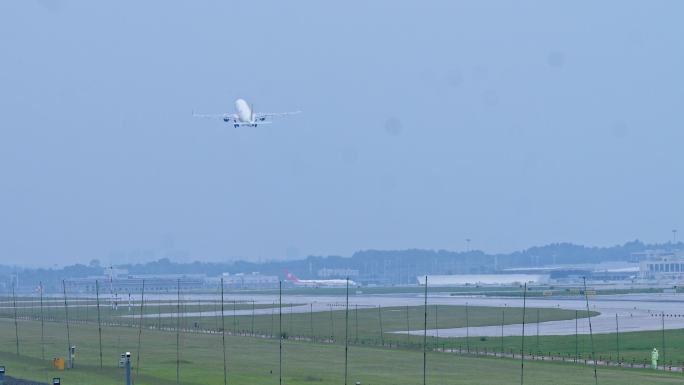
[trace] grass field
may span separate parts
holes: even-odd
[[[350,307],[348,339],[356,345],[378,346],[382,345],[415,349],[422,347],[422,336],[390,333],[394,331],[422,330],[424,319],[423,308],[419,306],[406,307],[386,307],[380,308]],[[290,312],[292,308],[303,304],[283,304],[283,335],[288,338],[311,339],[315,341],[340,344],[344,343],[345,327],[345,310],[338,302],[329,306],[329,311],[308,313],[307,305],[303,305],[303,313]],[[177,305],[166,302],[148,301],[142,312],[153,317],[144,319],[144,327],[171,330],[180,325],[181,329],[196,332],[206,331],[217,332],[221,329],[221,317],[207,315],[220,309],[220,304],[215,301],[201,301],[181,302],[181,312],[205,313],[201,316],[183,317],[179,320],[175,317],[154,317],[155,313],[176,313]],[[665,330],[665,350],[662,349],[663,335],[660,331],[624,333],[620,335],[620,359],[625,362],[641,363],[649,358],[650,350],[656,346],[661,352],[661,359],[678,367],[684,360],[684,330]],[[231,334],[256,335],[272,337],[278,334],[278,310],[277,305],[227,302],[223,305],[226,311],[225,328]],[[479,307],[469,307],[468,320],[464,306],[433,305],[428,307],[428,328],[449,328],[470,326],[501,325],[503,308]],[[542,336],[529,335],[525,340],[526,353],[586,358],[592,354],[589,335],[569,336]],[[432,348],[452,348],[475,351],[519,352],[521,341],[520,337],[474,337],[468,338],[428,338],[428,345]],[[108,327],[114,325],[136,327],[139,319],[122,316],[139,314],[139,303],[134,303],[129,312],[128,304],[123,304],[115,311],[109,306],[101,306],[101,321]],[[618,359],[618,342],[615,334],[599,334],[594,336],[594,348],[596,356],[614,361]],[[72,323],[80,327],[84,322],[97,324],[97,309],[90,303],[73,301],[69,308],[69,316]],[[529,308],[526,314],[527,323],[537,323],[537,313],[540,321],[571,319],[575,317],[575,311],[549,308],[543,309]],[[45,308],[44,313],[47,320],[64,320],[64,309],[57,300],[54,307]],[[522,316],[522,308],[509,307],[505,309],[505,324],[520,323]],[[18,317],[39,319],[40,311],[38,305],[18,309]],[[249,311],[261,309],[271,314],[232,316],[232,311]],[[12,309],[6,309],[1,313],[5,317],[13,317]],[[586,316],[585,312],[579,312],[579,316]],[[20,338],[25,334],[20,329]]]
[[[340,303],[329,304],[327,311],[312,312],[308,304],[283,304],[282,325],[285,348],[285,383],[341,383],[345,331],[351,345],[350,372],[363,383],[382,384],[421,383],[423,337],[390,332],[423,329],[425,315],[423,306],[397,307],[350,307],[348,314]],[[152,316],[143,320],[140,374],[136,384],[163,384],[176,382],[176,327],[180,325],[180,382],[186,384],[222,383],[223,367],[221,340],[221,317],[212,314],[221,308],[219,301],[181,301],[181,312],[203,313],[180,317],[158,317],[164,313],[175,313],[179,305],[165,301],[146,301],[142,313]],[[61,374],[73,384],[118,383],[122,370],[116,367],[120,353],[131,350],[136,358],[139,318],[125,317],[140,314],[139,303],[122,302],[116,311],[103,304],[100,309],[103,326],[103,369],[99,368],[97,309],[93,301],[70,301],[69,311],[71,343],[78,346],[77,370]],[[274,304],[257,304],[227,300],[224,304],[231,378],[237,383],[261,384],[277,383],[278,307]],[[40,308],[36,302],[18,302],[20,356],[16,356],[16,340],[12,308],[4,308],[0,314],[0,365],[9,365],[16,376],[43,380],[51,378],[50,358],[64,355],[67,345],[64,307],[56,300],[45,308],[45,343],[43,352],[40,341]],[[491,376],[477,383],[519,383],[519,361],[429,352],[429,377],[433,383],[472,383],[471,379],[480,379],[479,371]],[[463,306],[432,305],[428,307],[428,328],[474,327],[501,324],[503,311],[505,324],[521,323],[522,308],[467,307]],[[642,363],[654,346],[661,350],[661,358],[680,366],[684,357],[684,330],[666,330],[665,334],[666,350],[662,350],[663,335],[659,332],[624,333],[620,335],[620,356],[623,361]],[[526,362],[527,383],[591,383],[593,371],[582,365],[534,362]],[[536,354],[590,357],[589,336],[531,336],[525,339],[526,351]],[[474,351],[500,351],[520,353],[521,337],[429,338],[428,349],[451,348]],[[602,383],[629,383],[636,378],[658,383],[670,383],[673,379],[682,380],[682,375],[600,368]],[[527,308],[526,322],[572,319],[576,314],[574,310]],[[615,334],[594,335],[596,357],[617,360],[617,340]],[[247,315],[232,316],[232,311],[247,311]],[[305,312],[291,312],[294,306]],[[463,382],[453,378],[465,375]],[[347,315],[349,328],[344,330]],[[567,378],[555,378],[558,373]],[[257,314],[259,309],[267,314]]]
[[[422,330],[424,323],[424,308],[420,306],[392,307],[354,307],[349,308],[349,340],[357,344],[370,345],[389,345],[407,347],[422,346],[422,337],[406,334],[390,333],[394,331]],[[346,312],[341,304],[330,304],[328,311],[311,311],[312,307],[299,304],[283,304],[283,332],[285,336],[340,343],[344,343]],[[144,326],[161,330],[179,328],[194,331],[219,331],[221,327],[221,318],[215,315],[220,306],[219,302],[186,302],[180,304],[181,313],[193,312],[194,316],[183,316],[180,320],[175,317],[154,317],[159,314],[176,312],[178,306],[164,302],[160,305],[156,303],[146,303],[142,313],[152,317],[143,319]],[[248,303],[237,303],[225,302],[224,307],[226,313],[225,329],[232,334],[245,334],[267,336],[278,336],[278,308],[270,304],[255,305]],[[465,306],[434,305],[428,307],[428,328],[451,328],[471,326],[501,325],[502,308],[469,306],[467,312]],[[101,318],[103,324],[135,327],[140,320],[129,316],[137,316],[141,310],[134,302],[133,307],[121,306],[115,311],[109,306],[101,306]],[[550,308],[527,309],[527,322],[546,321],[573,319],[576,311]],[[69,306],[69,319],[73,324],[97,323],[97,308],[77,301]],[[505,311],[505,324],[513,324],[522,322],[522,308],[508,307]],[[45,320],[62,321],[66,318],[64,307],[57,306],[44,311]],[[26,307],[18,311],[18,318],[40,320],[40,308]],[[232,316],[233,310],[270,309],[270,314],[261,315],[253,314]],[[458,346],[456,342],[448,340],[439,342],[447,346]],[[8,318],[14,317],[10,309],[5,309],[4,316]],[[305,312],[293,312],[294,306],[298,306]],[[586,316],[585,312],[580,312],[580,316]],[[465,341],[467,345],[474,340]],[[199,315],[204,310],[204,316]]]
[[[663,333],[659,331],[619,333],[620,362],[628,363],[639,363],[650,362],[650,352],[654,347],[659,350],[660,362],[676,366],[684,366],[684,330],[680,329],[665,330],[665,349],[663,349]],[[526,352],[533,354],[575,357],[576,351],[580,358],[587,358],[591,357],[590,335],[568,336],[541,336],[537,339],[534,334],[525,338]],[[471,350],[501,352],[501,338],[482,338],[474,337],[468,342],[463,338],[440,339],[432,343],[438,343],[440,347],[463,348],[468,344]],[[609,334],[597,334],[593,336],[595,353],[596,357],[613,361],[618,361],[618,343],[616,333]],[[504,352],[519,352],[521,344],[521,337],[505,337],[503,340]]]
[[[41,360],[40,321],[19,321],[21,344],[20,357],[14,353],[15,341],[13,320],[0,319],[0,365],[7,365],[8,375],[45,381],[60,375],[63,384],[122,384],[123,370],[116,367],[120,353],[131,350],[134,362],[140,357],[140,367],[135,384],[176,384],[176,333],[143,329],[141,353],[137,355],[138,329],[125,327],[105,327],[103,331],[103,368],[99,369],[98,337],[97,326],[92,324],[71,325],[71,342],[77,345],[76,369],[64,372],[50,370],[49,361],[52,357],[61,356],[66,348],[65,323],[45,323],[45,360]],[[422,384],[422,351],[407,349],[385,349],[374,347],[352,345],[349,352],[349,383],[359,380],[363,384],[386,385]],[[513,384],[520,382],[520,361],[507,359],[463,357],[444,353],[428,353],[427,379],[430,384]],[[344,346],[285,340],[284,345],[283,374],[285,384],[342,384],[344,375]],[[278,384],[278,340],[250,337],[227,337],[229,384]],[[180,383],[187,385],[221,384],[223,380],[223,360],[220,334],[180,333]],[[525,384],[584,384],[593,382],[593,370],[590,366],[543,362],[525,362]],[[600,384],[673,384],[682,382],[682,375],[638,370],[599,368]]]

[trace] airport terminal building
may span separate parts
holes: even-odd
[[[205,286],[206,276],[203,274],[156,274],[134,275],[128,274],[126,270],[109,269],[105,269],[105,275],[82,278],[77,278],[67,279],[64,281],[67,291],[74,293],[95,293],[97,283],[101,293],[105,292],[128,293],[138,293],[142,291],[144,285],[145,292],[175,292],[179,286],[183,290],[201,289]]]
[[[639,274],[641,279],[647,280],[666,281],[684,281],[684,253],[680,251],[658,255],[640,262]]]
[[[229,288],[246,289],[277,288],[279,283],[279,277],[272,275],[265,275],[258,272],[254,272],[246,274],[244,273],[231,274],[225,271],[222,275],[224,287]],[[220,278],[208,279],[208,284],[215,286],[220,285]]]

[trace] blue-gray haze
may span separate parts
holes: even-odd
[[[439,248],[461,250],[469,246],[496,253],[560,240],[603,246],[637,238],[647,241],[668,241],[682,221],[684,207],[682,165],[684,82],[684,2],[678,1],[253,1],[5,1],[0,2],[0,264],[49,265],[99,259],[106,263],[147,260],[169,255],[177,260],[274,259],[319,254],[348,255],[359,249]],[[301,110],[305,113],[255,129],[236,129],[216,121],[193,119],[190,112],[231,112],[234,98],[245,97],[259,111]]]

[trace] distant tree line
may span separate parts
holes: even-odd
[[[176,263],[167,258],[144,263],[118,265],[113,267],[128,270],[129,274],[205,274],[211,277],[226,272],[231,274],[256,272],[284,277],[284,271],[288,270],[302,278],[316,278],[319,269],[347,269],[358,270],[360,279],[369,282],[393,284],[415,283],[415,276],[426,274],[469,274],[492,273],[509,268],[531,267],[564,264],[596,263],[611,261],[635,261],[635,253],[657,249],[681,249],[683,243],[649,244],[637,240],[609,247],[590,247],[566,243],[554,243],[511,253],[489,254],[477,250],[464,252],[419,249],[397,250],[366,250],[355,252],[351,257],[333,256],[310,256],[303,259],[260,262],[241,261]],[[48,287],[57,287],[63,278],[82,278],[103,275],[103,266],[96,259],[87,264],[76,264],[58,268],[26,268],[0,265],[0,287],[7,291],[13,286],[23,289],[37,288],[41,280]]]

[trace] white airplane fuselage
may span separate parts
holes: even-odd
[[[338,279],[333,279],[331,280],[299,280],[292,283],[296,286],[311,287],[344,287],[348,284],[346,280]],[[356,286],[357,284],[353,281],[348,281],[349,286]]]
[[[242,123],[255,123],[254,114],[251,107],[249,105],[244,99],[237,99],[235,102],[236,116],[236,120]]]
[[[236,128],[242,126],[257,127],[258,124],[266,124],[271,122],[265,122],[266,118],[259,116],[254,112],[252,108],[245,100],[240,98],[235,101],[235,106],[236,114],[224,115],[223,120],[226,122],[233,122],[233,124]]]

